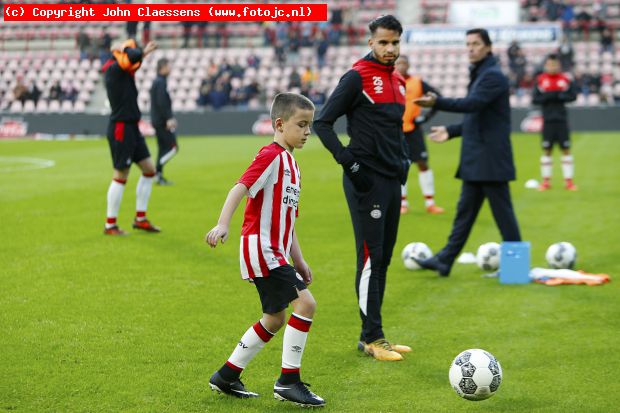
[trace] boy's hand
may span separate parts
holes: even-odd
[[[222,225],[218,224],[211,230],[207,233],[205,237],[205,241],[213,248],[217,247],[218,240],[221,240],[222,245],[227,239],[228,237],[228,232],[229,230],[227,226]]]
[[[310,285],[313,281],[311,269],[305,261],[303,261],[298,264],[295,264],[295,269],[303,279],[306,285]]]

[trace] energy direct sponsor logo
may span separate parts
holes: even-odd
[[[282,199],[282,203],[296,209],[298,208],[298,202],[300,191],[299,187],[293,186],[287,186],[284,190],[285,194]]]

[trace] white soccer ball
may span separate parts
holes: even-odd
[[[558,269],[571,269],[574,267],[577,256],[576,248],[570,242],[560,242],[552,244],[548,249],[545,256],[548,264],[551,268]]]
[[[502,370],[499,361],[490,353],[481,349],[470,349],[462,352],[454,359],[449,371],[449,377],[450,383],[458,395],[468,400],[477,401],[487,399],[496,393],[502,381]]]
[[[403,262],[405,267],[410,270],[415,270],[422,268],[415,262],[414,257],[419,260],[424,260],[432,257],[433,255],[432,251],[425,243],[419,242],[414,242],[406,245],[401,254],[401,258]]]
[[[494,242],[490,242],[481,245],[478,249],[476,256],[476,262],[479,267],[484,270],[489,271],[497,270],[499,268],[500,260],[500,245]]]

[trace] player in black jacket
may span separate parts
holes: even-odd
[[[170,72],[170,64],[167,58],[160,58],[157,63],[157,76],[154,80],[150,89],[151,105],[151,123],[155,129],[158,146],[158,156],[156,168],[157,172],[156,181],[159,185],[170,185],[173,183],[163,178],[163,166],[177,154],[178,148],[175,131],[177,126],[177,122],[172,111],[172,103],[167,88],[167,78]]]
[[[129,40],[121,45],[112,46],[113,57],[105,63],[103,67],[105,85],[111,109],[110,120],[107,135],[113,162],[113,179],[110,185],[107,196],[107,220],[105,225],[104,234],[109,235],[126,235],[125,231],[119,228],[116,221],[131,164],[135,162],[142,169],[142,174],[138,182],[136,193],[136,217],[133,223],[133,228],[151,232],[160,232],[159,228],[151,224],[146,218],[146,210],[150,196],[155,169],[145,140],[139,130],[138,125],[141,115],[138,105],[138,93],[134,78],[136,72],[141,65],[143,58],[155,50],[157,46],[154,42],[150,42],[144,49],[139,48],[133,40]]]
[[[362,324],[362,330],[358,348],[379,360],[403,360],[401,353],[411,351],[407,346],[391,344],[386,340],[382,328],[381,308],[386,285],[386,275],[396,238],[400,214],[400,184],[405,181],[410,163],[406,152],[402,124],[405,101],[405,90],[402,77],[395,72],[394,64],[399,55],[402,26],[394,16],[389,15],[376,18],[369,26],[371,36],[368,42],[372,52],[354,64],[352,69],[345,73],[314,123],[314,127],[323,144],[344,168],[343,185],[352,220],[356,243],[357,257],[356,288]],[[347,132],[351,139],[347,147],[343,146],[333,128],[335,121],[343,115],[347,115]]]

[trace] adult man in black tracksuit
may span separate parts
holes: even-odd
[[[163,173],[163,166],[177,154],[178,148],[175,132],[177,126],[177,122],[173,115],[172,108],[172,103],[167,88],[167,78],[170,72],[170,64],[167,58],[160,58],[157,63],[157,76],[154,80],[150,89],[151,105],[151,123],[155,129],[158,146],[158,156],[156,168],[157,172],[156,181],[159,185],[171,185],[172,183],[164,178]]]
[[[151,192],[155,169],[145,140],[139,129],[138,124],[141,114],[138,104],[138,93],[134,77],[136,71],[140,68],[143,58],[155,50],[157,46],[153,41],[147,44],[144,49],[138,47],[134,40],[130,39],[122,44],[113,46],[111,51],[114,56],[103,65],[104,81],[111,109],[110,120],[107,133],[114,168],[113,179],[108,190],[107,199],[107,218],[104,231],[105,235],[126,235],[125,231],[121,230],[116,222],[125,186],[129,173],[131,164],[136,163],[142,171],[136,190],[136,215],[132,228],[152,232],[160,232],[159,228],[151,224],[146,218],[146,211]]]
[[[389,15],[377,18],[369,24],[371,36],[368,42],[372,52],[354,64],[352,69],[345,73],[314,123],[315,130],[324,145],[344,169],[343,185],[353,224],[357,253],[356,291],[359,304],[362,327],[358,348],[379,360],[403,360],[401,353],[411,351],[407,346],[391,344],[386,340],[382,328],[381,308],[386,285],[386,274],[396,239],[400,213],[400,184],[406,180],[409,164],[402,128],[402,119],[405,101],[404,81],[394,70],[394,64],[399,55],[402,26],[394,16]],[[347,114],[347,132],[351,139],[349,146],[344,147],[333,130],[333,125],[338,118]]]
[[[466,41],[470,63],[470,81],[466,98],[455,99],[439,97],[432,93],[414,101],[421,106],[452,112],[465,113],[462,123],[446,127],[442,126],[431,128],[430,138],[437,142],[444,142],[451,138],[461,136],[461,155],[456,177],[462,179],[462,189],[452,230],[446,246],[432,258],[418,262],[424,268],[435,270],[442,276],[448,276],[453,263],[465,244],[484,200],[488,199],[494,218],[504,241],[521,241],[520,232],[512,204],[508,182],[515,179],[515,169],[510,138],[510,122],[509,83],[492,53],[492,44],[486,29],[473,29],[468,31]]]

